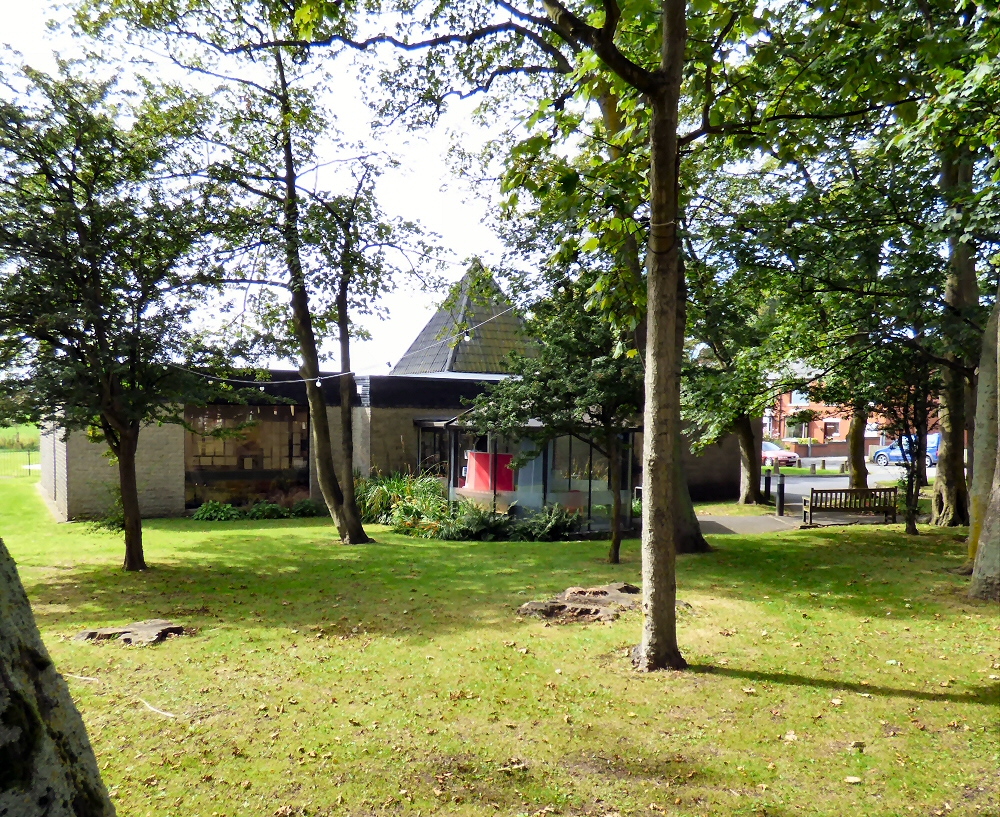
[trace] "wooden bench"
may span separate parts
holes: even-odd
[[[865,513],[882,513],[886,522],[891,518],[892,522],[896,522],[897,487],[892,488],[824,489],[811,489],[809,499],[803,497],[803,523],[812,524],[814,511]]]

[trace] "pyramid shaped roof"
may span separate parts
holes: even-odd
[[[506,373],[506,359],[511,351],[527,353],[528,345],[520,318],[490,275],[480,268],[471,270],[463,277],[451,302],[439,308],[392,370],[391,375],[423,375],[449,373],[494,375]],[[462,339],[468,329],[468,340]]]

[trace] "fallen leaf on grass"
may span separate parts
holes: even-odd
[[[784,735],[782,739],[787,742],[793,742],[798,740],[798,737],[794,731],[789,731]]]
[[[848,776],[844,778],[844,782],[854,785],[859,784],[862,782],[861,778],[856,776]]]
[[[833,698],[830,702],[833,706],[837,707],[841,706],[843,702],[842,699],[838,698]]]
[[[745,694],[750,695],[755,695],[757,690],[753,687],[745,687],[741,689]]]

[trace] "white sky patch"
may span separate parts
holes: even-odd
[[[372,116],[353,61],[345,54],[327,64],[334,77],[333,90],[323,101],[336,116],[335,125],[346,142],[365,142],[400,159],[399,168],[387,169],[378,184],[378,195],[387,214],[419,222],[428,230],[440,235],[440,245],[451,252],[446,276],[457,281],[466,269],[463,260],[476,254],[488,265],[500,260],[503,245],[484,222],[490,203],[480,197],[487,192],[480,184],[474,196],[469,187],[452,174],[446,157],[454,139],[461,139],[467,147],[484,144],[490,135],[474,123],[472,112],[478,100],[453,101],[436,127],[411,134],[401,127],[383,128],[374,136],[371,127]],[[372,339],[352,341],[353,370],[366,374],[386,374],[430,318],[443,294],[425,293],[404,283],[382,301],[389,316],[384,320],[369,315],[358,321]],[[76,41],[64,31],[50,31],[46,20],[66,21],[68,12],[51,4],[29,0],[0,0],[0,42],[21,53],[26,63],[48,72],[55,69],[54,50],[66,57],[80,54],[84,42]],[[318,171],[320,185],[334,190],[333,178],[323,179],[323,167]],[[337,158],[333,153],[319,157],[321,162]],[[323,349],[332,351],[335,343],[328,343]]]

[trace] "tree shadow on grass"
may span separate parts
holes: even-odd
[[[969,704],[979,704],[1000,708],[1000,684],[973,687],[967,692],[930,692],[918,690],[864,684],[836,679],[827,679],[787,673],[754,671],[708,665],[690,665],[689,670],[695,673],[716,675],[753,682],[822,688],[840,691],[848,691],[872,696],[909,698],[915,700]]]
[[[170,519],[145,522],[147,557],[152,569],[144,573],[125,573],[111,560],[65,568],[33,586],[32,596],[39,623],[65,631],[158,617],[199,628],[216,627],[322,629],[329,635],[363,633],[425,638],[513,618],[515,609],[526,600],[548,597],[570,586],[639,579],[638,542],[624,542],[622,566],[605,563],[605,542],[520,543],[504,542],[448,542],[407,538],[382,529],[373,529],[378,545],[341,546],[329,519],[218,523]],[[884,615],[887,606],[901,613],[907,597],[920,595],[927,584],[918,569],[939,566],[945,549],[956,546],[948,534],[911,538],[882,530],[826,531],[779,535],[715,537],[715,552],[681,557],[678,566],[679,590],[757,601],[763,596],[804,609],[833,605],[861,616]],[[933,607],[922,600],[905,614],[924,619],[932,617]],[[958,581],[938,571],[934,580]]]
[[[47,627],[80,629],[152,618],[168,618],[190,627],[232,626],[249,628],[323,629],[328,635],[349,634],[355,627],[369,634],[427,638],[513,616],[515,608],[528,599],[549,595],[574,584],[636,578],[637,565],[607,566],[604,542],[542,543],[460,543],[416,540],[392,541],[392,535],[378,530],[375,537],[387,543],[353,547],[331,541],[332,527],[316,523],[240,523],[195,527],[173,520],[146,522],[147,557],[152,569],[141,573],[125,573],[114,563],[106,562],[66,568],[33,587],[33,606],[40,623]]]

